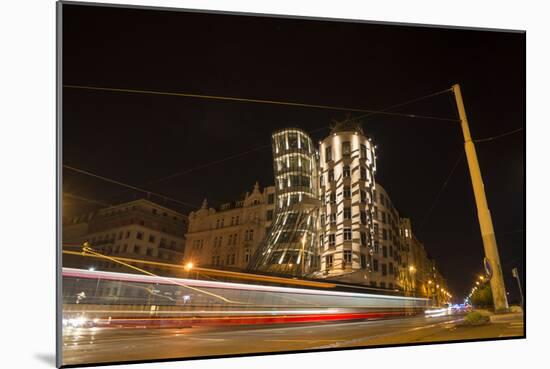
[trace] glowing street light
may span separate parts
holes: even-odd
[[[189,262],[185,265],[184,269],[187,271],[191,270],[194,266],[193,262]]]

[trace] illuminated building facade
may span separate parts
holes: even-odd
[[[216,208],[208,206],[206,199],[202,204],[201,208],[189,214],[189,230],[187,234],[184,261],[200,267],[207,267],[231,270],[245,270],[252,256],[265,236],[271,225],[274,216],[275,202],[275,187],[271,186],[261,189],[257,182],[251,192],[247,192],[238,200],[226,203]]]
[[[334,125],[329,136],[320,142],[320,176],[319,180],[320,196],[322,203],[319,220],[319,228],[320,274],[327,278],[337,277],[354,274],[352,278],[364,284],[372,268],[373,241],[374,237],[373,206],[375,183],[374,177],[376,170],[374,146],[357,123],[347,120]]]
[[[288,275],[301,276],[311,274],[317,267],[317,220],[319,209],[317,151],[309,135],[299,128],[287,128],[273,133],[272,138],[273,163],[275,183],[275,205],[274,220],[270,231],[256,252],[249,265],[249,270]]]
[[[84,216],[66,219],[63,225],[63,237],[64,249],[78,251],[86,240],[94,250],[104,255],[116,257],[122,257],[147,261],[178,264],[182,262],[184,253],[185,238],[188,222],[187,216],[146,199],[141,199],[104,208]],[[64,255],[63,266],[102,270],[129,272],[129,268],[108,259],[86,258],[70,255]],[[140,268],[155,273],[165,273],[166,269],[148,264],[133,263]]]

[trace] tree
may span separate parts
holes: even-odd
[[[471,301],[473,306],[479,308],[493,308],[493,300],[491,288],[489,284],[478,287],[474,292],[471,297]]]

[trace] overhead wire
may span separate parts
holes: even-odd
[[[108,182],[115,184],[137,191],[162,198],[179,204],[188,207],[194,208],[198,208],[199,206],[173,198],[169,196],[148,190],[124,183],[120,181],[96,174],[88,171],[64,164],[63,167],[72,171],[93,177]]]

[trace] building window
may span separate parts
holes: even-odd
[[[270,194],[268,194],[268,204],[273,204],[274,202],[274,194],[272,193]]]
[[[136,237],[137,239],[142,240],[143,238],[143,233],[138,231]]]
[[[363,254],[361,254],[360,257],[361,268],[365,269],[367,266],[366,260],[366,256]]]
[[[325,258],[326,269],[329,269],[333,267],[333,255],[326,255]]]
[[[320,222],[321,226],[324,226],[326,223],[326,218],[325,214],[322,214],[321,217]]]
[[[377,259],[373,259],[373,270],[374,272],[378,272],[379,268],[378,266],[379,264]]]
[[[149,241],[150,243],[154,243],[155,241],[155,236],[151,234],[149,236]]]
[[[327,146],[325,149],[325,162],[333,161],[332,160],[332,148],[331,146]]]
[[[394,285],[393,287],[393,283],[389,283],[388,285],[389,289],[393,289]]]
[[[344,258],[344,263],[347,264],[352,262],[352,251],[350,250],[344,250],[343,256]]]
[[[140,247],[139,245],[135,245],[134,248],[134,253],[139,254],[140,254]]]
[[[351,152],[351,145],[349,141],[347,141],[342,143],[342,155],[345,156],[350,156]]]
[[[336,195],[335,193],[331,193],[330,196],[330,202],[331,204],[335,204],[336,202]]]
[[[153,256],[153,249],[151,248],[147,248],[146,255],[149,256]]]
[[[361,246],[366,246],[367,244],[367,236],[366,232],[360,232]]]
[[[389,256],[392,257],[393,257],[393,246],[390,246],[389,251]]]
[[[386,286],[385,282],[380,282],[380,288],[386,288]]]
[[[382,211],[381,213],[382,223],[386,223],[386,213]]]
[[[350,167],[349,165],[345,165],[343,168],[343,177],[345,178],[350,177]]]
[[[220,220],[218,218],[216,221],[216,226],[215,227],[216,229],[219,228],[220,224]]]
[[[367,147],[364,145],[362,144],[360,145],[361,159],[366,159],[367,157]]]
[[[351,228],[344,228],[344,241],[351,241],[352,237],[352,233]]]
[[[273,218],[273,210],[269,210],[267,211],[267,215],[266,217],[268,221],[272,220]]]
[[[386,229],[382,229],[382,236],[383,240],[387,240],[388,238],[387,230]]]
[[[394,268],[393,263],[390,262],[389,265],[389,274],[392,275],[394,274]]]
[[[350,198],[351,196],[350,186],[344,186],[343,190],[343,194],[344,198]]]
[[[387,266],[386,264],[382,264],[381,267],[383,277],[384,276],[388,275],[387,274]]]
[[[328,172],[328,181],[330,182],[334,181],[334,170],[332,169],[331,168]]]
[[[157,209],[152,208],[154,209],[152,209],[152,214],[156,215],[157,213]]]
[[[361,211],[360,214],[360,218],[361,224],[366,225],[368,220],[367,219],[367,215],[366,211]]]
[[[123,237],[123,233],[124,232],[120,231],[118,236],[118,240],[121,240]]]
[[[367,178],[367,169],[365,167],[361,167],[360,170],[360,178],[361,180],[365,180],[366,182]]]
[[[330,223],[332,224],[336,224],[336,218],[337,218],[335,213],[331,213],[333,214],[330,214]]]
[[[344,210],[344,219],[351,219],[351,208],[349,207],[345,207]]]
[[[383,246],[382,251],[383,249],[383,257],[387,258],[388,250],[387,246]]]
[[[360,193],[361,203],[367,203],[367,192],[363,190],[361,190]]]
[[[379,237],[379,228],[378,224],[375,223],[374,226],[374,232],[376,237]]]
[[[335,246],[335,234],[329,234],[329,246]]]

